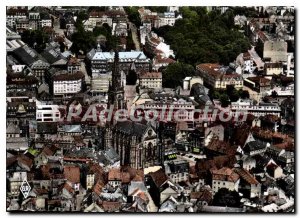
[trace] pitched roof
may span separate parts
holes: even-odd
[[[200,192],[191,192],[190,197],[192,199],[196,199],[200,201],[207,201],[205,202],[210,203],[212,201],[213,197],[212,193],[208,190],[206,189],[202,190],[198,191]]]
[[[156,186],[159,187],[165,183],[168,179],[167,175],[166,175],[164,170],[162,169],[157,170],[159,171],[154,172],[150,172],[149,174]]]
[[[19,166],[21,164],[22,164],[26,165],[29,169],[30,168],[33,166],[33,160],[27,156],[23,154],[19,155],[17,158]]]
[[[222,168],[218,170],[212,170],[213,181],[214,180],[219,180],[226,181],[235,182],[239,179],[239,175],[232,170],[232,169],[225,167]]]
[[[119,168],[113,168],[109,170],[108,176],[108,180],[111,181],[117,180],[120,181],[122,180],[121,172]]]
[[[249,173],[250,172],[246,170],[241,168],[235,168],[234,171],[243,179],[250,184],[254,184],[255,185],[259,184],[259,183],[255,178],[254,176]]]
[[[19,134],[20,132],[20,128],[16,125],[13,123],[9,123],[9,124],[6,129],[6,134]]]
[[[66,64],[71,65],[80,65],[80,61],[75,57],[71,57],[68,61],[68,63]]]
[[[56,134],[57,132],[57,123],[55,122],[37,122],[37,133],[40,134]]]
[[[237,146],[230,145],[230,143],[223,141],[218,140],[220,139],[214,138],[210,141],[210,142],[206,148],[206,149],[221,153],[222,154],[234,154],[236,151]]]
[[[66,189],[69,193],[73,194],[75,192],[73,188],[72,188],[67,182],[63,184],[61,188],[62,189]]]
[[[258,141],[251,141],[247,143],[246,143],[243,149],[245,153],[246,152],[250,152],[260,150],[266,148],[266,144],[263,143]]]
[[[52,144],[51,146],[45,146],[42,151],[42,153],[48,156],[53,156],[58,149],[59,149],[56,145]]]
[[[142,51],[129,51],[131,52],[125,51],[127,52],[119,52],[119,61],[122,62],[124,61],[125,62],[136,60],[149,60]],[[97,51],[91,50],[88,54],[89,58],[92,60],[100,60],[113,61],[114,59],[114,52],[107,52]]]
[[[77,166],[64,166],[64,175],[67,180],[73,183],[79,183],[80,181],[80,168]]]
[[[78,71],[74,73],[66,73],[56,74],[53,76],[53,80],[56,81],[70,81],[82,79],[85,77],[83,73],[80,71]]]
[[[116,127],[115,125],[116,130],[121,131],[127,134],[132,135],[142,136],[146,130],[147,129],[147,125],[135,122],[128,120],[129,121],[117,122]]]
[[[160,72],[143,72],[139,74],[139,78],[142,79],[161,79],[162,77],[162,73]]]
[[[120,209],[122,205],[122,203],[120,202],[115,202],[103,201],[102,204],[102,209],[103,207],[104,211],[109,212],[117,211],[120,210]]]

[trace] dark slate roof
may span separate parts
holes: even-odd
[[[118,122],[115,127],[116,130],[122,132],[127,133],[125,134],[131,135],[142,136],[146,130],[147,129],[147,125],[135,122],[129,121],[124,121],[122,122]]]
[[[24,45],[24,47],[20,47],[14,50],[13,53],[14,58],[16,58],[19,62],[28,66],[35,62],[37,58],[38,55],[35,50],[31,49],[32,48],[26,47],[29,50],[26,50]],[[29,51],[30,53],[27,52]]]
[[[191,92],[192,92],[194,96],[205,95],[206,95],[205,88],[204,86],[198,83],[194,83],[196,84],[193,84],[191,88]]]
[[[8,65],[12,65],[19,64],[19,61],[15,59],[12,55],[8,55],[6,58],[7,63]]]
[[[170,171],[173,173],[178,173],[189,172],[189,165],[187,161],[176,161],[176,162],[174,161],[173,163],[173,161],[169,163]]]
[[[61,53],[51,46],[50,46],[44,50],[41,54],[42,57],[45,58],[48,63],[52,64],[61,59],[65,59],[64,58],[61,54]]]
[[[37,125],[37,133],[40,134],[56,134],[57,132],[57,123],[55,122],[38,122]]]
[[[118,160],[119,160],[119,156],[113,148],[109,148],[109,149],[105,151],[105,154],[110,161],[114,162]]]
[[[251,141],[249,142],[245,145],[243,150],[245,151],[243,152],[250,152],[266,148],[266,144],[258,141]]]
[[[270,160],[270,158],[262,155],[256,155],[252,157],[256,160],[256,168],[258,169],[262,169],[267,165]]]

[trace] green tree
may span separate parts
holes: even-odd
[[[214,196],[212,205],[213,204],[214,206],[231,207],[240,207],[240,202],[241,198],[238,193],[239,192],[233,191],[231,191],[225,188],[220,188],[217,193]]]
[[[278,97],[278,94],[274,89],[271,94],[272,97],[274,98]]]
[[[248,99],[250,96],[248,91],[246,90],[239,90],[239,92],[240,98],[244,99]]]
[[[128,51],[135,50],[135,45],[132,38],[132,34],[130,30],[128,33],[128,36],[126,38],[126,50]]]
[[[153,12],[163,13],[167,11],[167,6],[147,6],[146,8],[152,11]]]
[[[26,30],[22,33],[21,37],[22,41],[23,41],[31,47],[32,47],[39,53],[41,53],[46,47],[46,43],[48,43],[50,38],[49,34],[48,34],[41,30]]]
[[[132,6],[127,6],[129,7],[124,7],[124,9],[127,15],[129,20],[133,23],[134,23],[137,28],[140,26],[141,26],[141,21],[138,10],[139,8],[140,7]]]
[[[208,13],[205,8],[197,7],[185,7],[180,7],[180,12],[183,16],[183,19],[177,20],[174,26],[164,26],[154,31],[160,36],[164,38],[167,44],[170,44],[176,55],[178,61],[187,63],[194,66],[200,63],[215,62],[227,65],[232,61],[236,59],[236,56],[250,48],[250,43],[248,38],[246,37],[234,27],[234,21],[233,19],[235,15],[234,11],[229,10],[222,14],[218,11],[212,11]]]
[[[74,33],[71,37],[72,45],[70,49],[72,52],[78,54],[80,50],[85,54],[90,51],[93,47],[96,47],[96,39],[92,32],[81,29]]]
[[[195,75],[195,71],[193,66],[191,65],[179,62],[168,65],[167,67],[163,72],[163,86],[166,87],[170,88],[174,88],[178,86],[182,86],[182,82],[185,77]]]
[[[224,93],[220,95],[219,98],[220,102],[222,107],[227,107],[229,104],[229,98],[227,94],[225,93]]]

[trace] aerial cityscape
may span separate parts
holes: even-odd
[[[159,213],[163,212],[190,213],[295,213],[295,99],[294,95],[295,19],[295,8],[291,6],[227,6],[143,6],[6,6],[6,212],[58,212]]]

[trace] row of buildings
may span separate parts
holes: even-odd
[[[223,66],[216,63],[202,63],[196,66],[195,75],[185,78],[180,86],[173,89],[163,87],[164,73],[152,68],[151,59],[142,51],[123,51],[103,52],[100,45],[86,54],[86,59],[80,54],[74,55],[68,48],[62,53],[53,39],[40,54],[20,39],[21,34],[7,27],[6,115],[6,207],[8,211],[69,212],[229,212],[293,212],[295,199],[295,146],[294,137],[295,123],[293,82],[284,75],[262,75],[251,63],[246,70],[240,72],[235,65]],[[225,92],[229,85],[236,90],[242,89],[249,92],[249,99],[242,98],[225,108],[209,96],[209,89]],[[90,10],[89,21],[91,26],[107,23],[114,28],[114,18],[127,17],[122,7],[113,7],[101,12]],[[135,116],[143,118],[137,121],[126,118],[125,120],[109,119],[101,113],[111,107],[113,117],[121,109],[126,111],[138,106]],[[57,7],[51,8],[40,7],[53,15],[64,15],[81,11],[80,7],[70,8]],[[164,41],[152,33],[151,28],[144,45],[153,52]],[[234,114],[245,110],[249,113],[244,121],[223,120],[214,113]],[[165,17],[160,17],[166,25],[173,26],[171,14],[179,11],[178,7],[169,7]],[[139,11],[143,22],[156,15],[142,7]],[[243,52],[242,58],[258,56],[253,50]],[[162,46],[167,49],[158,54],[172,54],[170,47]],[[132,74],[135,78],[135,84],[126,84]],[[263,69],[267,63],[262,57]],[[207,114],[202,113],[205,108],[210,110]],[[61,32],[56,25],[54,31]],[[229,7],[221,7],[225,12]],[[157,60],[160,55],[156,55],[153,60]],[[96,115],[96,121],[91,114]]]

